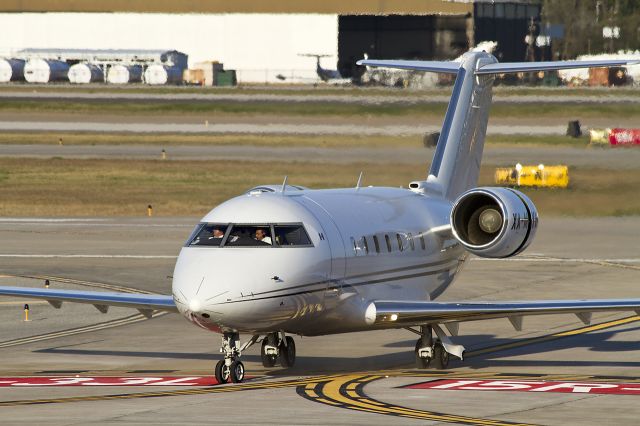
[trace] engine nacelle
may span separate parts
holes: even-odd
[[[533,202],[524,194],[514,189],[498,187],[482,187],[470,190],[462,194],[454,203],[450,218],[453,234],[468,251],[481,257],[496,258],[511,257],[525,250],[533,240],[538,224],[538,214]]]

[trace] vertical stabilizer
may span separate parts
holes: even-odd
[[[495,74],[541,71],[581,68],[623,66],[635,64],[639,61],[628,60],[572,61],[499,63],[495,57],[485,52],[468,52],[454,62],[432,61],[381,60],[358,60],[358,65],[373,66],[441,73],[457,74],[452,94],[425,187],[431,192],[438,193],[451,201],[467,190],[477,186],[492,96],[492,87]]]
[[[463,60],[457,72],[452,94],[427,180],[429,184],[434,186],[445,198],[453,200],[463,192],[477,185],[492,96],[493,75],[479,76],[475,74],[475,70],[485,65],[497,62],[492,55],[481,52],[471,52],[463,56]]]

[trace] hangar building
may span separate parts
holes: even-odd
[[[524,41],[530,18],[540,18],[540,5],[538,0],[359,0],[289,1],[237,0],[233,1],[209,0],[197,2],[182,0],[163,2],[148,0],[106,0],[99,2],[79,2],[71,0],[4,0],[0,4],[0,26],[6,36],[0,39],[0,56],[11,57],[20,50],[29,48],[50,49],[172,49],[188,54],[190,63],[216,60],[224,63],[225,68],[237,70],[238,80],[244,82],[315,81],[315,60],[300,54],[330,55],[320,63],[326,68],[338,69],[344,77],[350,77],[355,71],[355,62],[366,54],[369,58],[438,59],[453,59],[482,40],[498,41],[498,54],[501,60],[524,60],[526,48]]]

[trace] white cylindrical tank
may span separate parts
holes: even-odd
[[[68,73],[68,78],[70,83],[79,84],[85,84],[95,82],[104,82],[104,77],[102,69],[97,65],[85,63],[79,63],[70,67]]]
[[[20,59],[0,59],[0,82],[6,82],[20,80],[24,80],[24,69],[25,61]]]
[[[123,65],[119,64],[110,67],[107,72],[107,82],[113,84],[122,84],[142,82],[143,71],[142,66],[138,65]]]
[[[170,67],[159,64],[155,64],[150,66],[146,69],[144,74],[145,82],[150,85],[177,84],[181,83],[183,80],[183,69],[176,67]]]
[[[55,60],[35,59],[29,59],[26,63],[24,69],[24,76],[27,82],[32,83],[44,83],[67,80],[69,65],[64,62]]]

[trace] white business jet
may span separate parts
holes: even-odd
[[[262,342],[262,361],[265,366],[292,366],[296,360],[295,342],[289,334],[312,336],[390,328],[405,328],[419,334],[414,353],[419,367],[447,368],[450,355],[463,359],[464,347],[454,344],[448,335],[457,335],[458,322],[507,317],[516,329],[520,329],[524,315],[571,313],[587,324],[593,311],[640,311],[640,299],[592,300],[541,300],[502,302],[441,302],[435,301],[455,279],[471,253],[481,257],[506,258],[522,252],[532,242],[538,226],[538,214],[530,198],[515,189],[496,187],[476,187],[478,178],[492,94],[492,85],[495,74],[589,67],[624,66],[628,62],[616,60],[576,62],[500,63],[489,53],[471,51],[455,62],[365,60],[362,65],[454,74],[456,79],[441,133],[427,179],[409,183],[409,189],[382,187],[361,187],[315,190],[284,184],[259,186],[214,208],[198,224],[180,252],[173,276],[172,295],[148,295],[8,287],[0,287],[0,295],[42,299],[59,308],[63,302],[89,303],[105,313],[110,305],[134,308],[150,317],[153,311],[178,312],[198,327],[222,334],[222,358],[214,369],[219,383],[243,381],[245,371],[240,358],[243,351],[256,342]],[[253,336],[240,345],[240,332]]]

